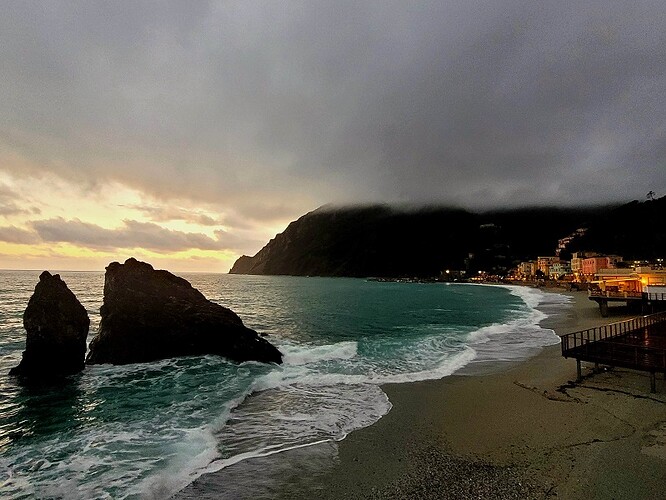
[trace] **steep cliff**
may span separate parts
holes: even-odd
[[[553,254],[558,240],[581,226],[588,227],[610,210],[606,207],[565,209],[557,208],[538,208],[480,213],[472,213],[464,210],[438,207],[426,207],[418,209],[399,209],[386,206],[366,206],[341,208],[323,207],[305,215],[290,224],[253,257],[243,256],[237,260],[229,273],[246,274],[376,277],[424,277],[437,276],[443,269],[465,269],[473,273],[478,269],[501,272],[511,267],[518,261]]]

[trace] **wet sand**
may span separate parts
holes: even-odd
[[[383,386],[394,408],[374,425],[354,432],[344,440],[281,454],[279,470],[271,457],[253,460],[203,477],[185,491],[181,498],[478,498],[651,499],[666,498],[666,381],[658,376],[656,394],[650,394],[648,376],[644,373],[615,369],[591,376],[593,366],[584,364],[584,381],[575,384],[575,361],[563,359],[558,344],[519,364],[486,367],[485,374],[454,375],[440,380]],[[601,318],[596,305],[582,292],[570,293],[574,304],[563,313],[550,316],[541,324],[561,334],[625,319],[622,309],[613,309],[611,318]],[[257,489],[258,479],[250,480],[253,470],[266,483]]]
[[[390,413],[373,426],[357,431],[339,444],[339,464],[324,478],[326,498],[473,498],[653,499],[666,497],[666,384],[662,377],[657,383],[657,394],[650,394],[647,374],[618,369],[591,376],[593,366],[584,366],[585,380],[579,384],[570,383],[575,379],[575,361],[562,358],[559,346],[551,346],[535,357],[501,372],[480,376],[454,376],[435,381],[386,386],[385,390],[394,406]],[[566,313],[549,317],[542,325],[562,334],[623,319],[621,308],[610,318],[601,318],[596,305],[583,293],[572,293],[573,305]]]

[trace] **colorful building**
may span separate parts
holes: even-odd
[[[582,261],[582,275],[591,280],[599,271],[606,269],[613,269],[617,268],[617,264],[623,261],[621,257],[613,255],[609,256],[598,256],[587,258]]]
[[[536,274],[537,269],[538,269],[536,261],[527,261],[525,262],[521,262],[518,267],[518,271],[519,277],[524,278],[533,278]]]
[[[583,261],[587,258],[593,257],[598,254],[591,252],[575,252],[572,254],[571,265],[572,272],[574,275],[575,279],[581,279],[583,274]]]
[[[538,270],[542,272],[545,276],[549,276],[550,272],[550,267],[554,264],[560,262],[559,257],[555,256],[539,256],[537,259],[537,266]]]
[[[561,261],[556,263],[555,263],[550,266],[549,275],[550,279],[560,279],[567,275],[571,275],[572,270],[570,264],[567,262]],[[571,278],[569,276],[569,281]]]

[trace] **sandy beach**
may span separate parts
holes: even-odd
[[[245,497],[292,498],[482,498],[647,499],[666,498],[666,381],[659,375],[656,394],[650,394],[647,374],[618,369],[592,375],[592,365],[584,365],[584,381],[575,384],[575,361],[561,356],[558,344],[523,362],[504,366],[477,367],[441,380],[383,386],[394,408],[374,425],[354,432],[340,443],[327,443],[285,453],[279,469],[270,458],[253,459],[200,479],[176,497],[183,498],[241,498]],[[597,307],[584,292],[560,292],[572,296],[572,305],[563,312],[546,311],[550,316],[541,324],[561,334],[625,319],[623,308],[612,309],[610,318],[601,318]],[[248,469],[259,472],[248,491]]]

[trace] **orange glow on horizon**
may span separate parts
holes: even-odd
[[[226,273],[240,255],[230,251],[211,251],[194,249],[171,253],[159,253],[140,248],[126,249],[120,249],[116,251],[97,250],[63,243],[52,245],[43,244],[33,245],[23,245],[0,242],[0,269],[36,269],[86,271],[103,271],[110,262],[116,261],[123,262],[128,258],[133,257],[151,264],[156,268],[173,271]]]
[[[261,221],[245,217],[231,206],[208,204],[189,199],[164,200],[116,182],[90,187],[76,184],[48,173],[40,177],[29,171],[24,177],[0,170],[0,194],[4,194],[6,206],[12,208],[0,214],[0,269],[31,269],[101,271],[111,262],[133,257],[150,263],[155,267],[174,271],[227,272],[242,253],[254,254],[269,240],[286,227],[290,220],[273,220]],[[172,240],[174,251],[169,248]]]

